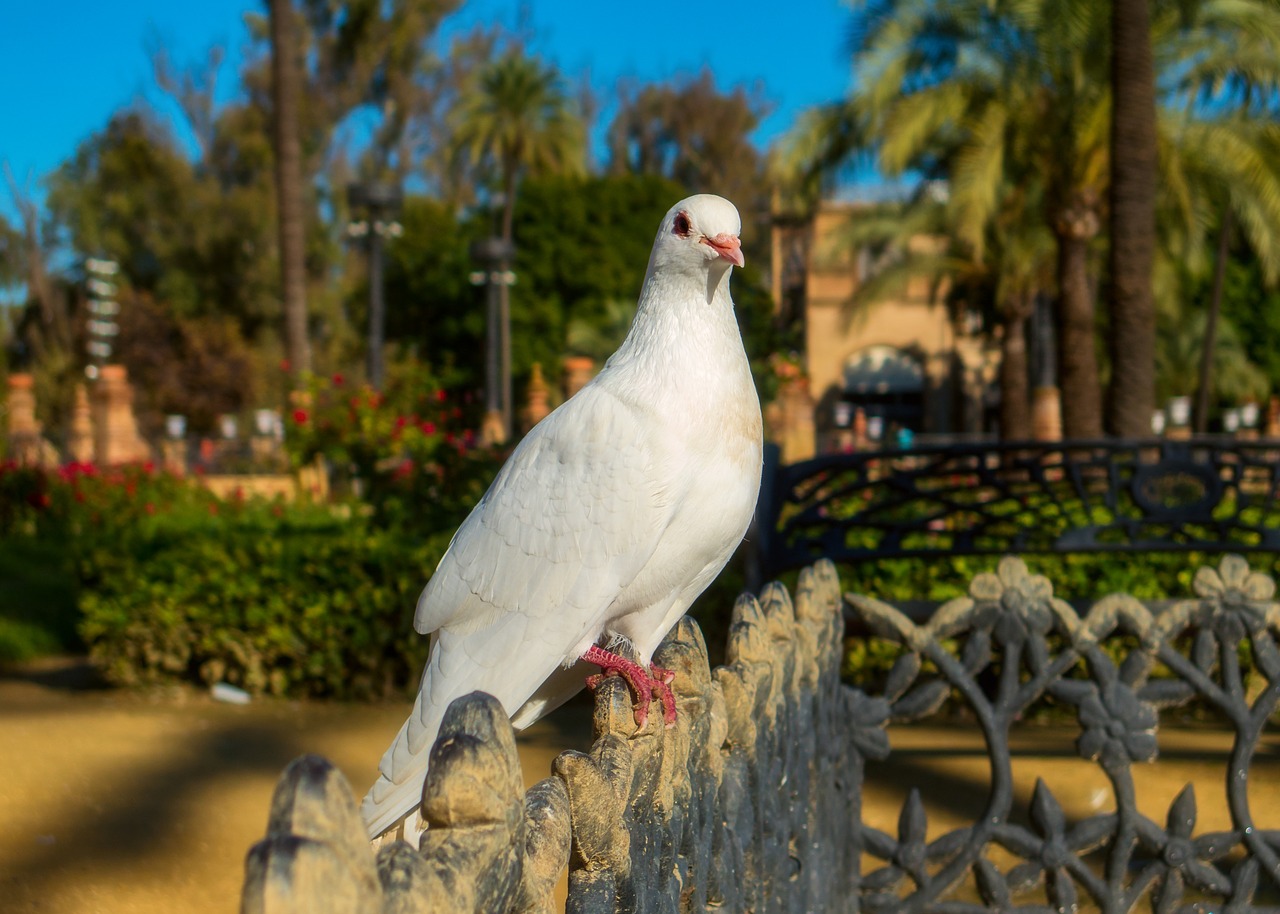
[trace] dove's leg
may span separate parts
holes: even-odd
[[[604,649],[593,644],[580,659],[601,666],[602,676],[617,675],[626,680],[636,698],[635,717],[638,726],[643,727],[647,720],[648,709],[655,691],[663,704],[665,724],[672,727],[676,720],[675,698],[669,685],[675,676],[672,671],[651,665],[648,671],[639,664]],[[601,677],[588,677],[587,684],[593,689],[599,682]]]

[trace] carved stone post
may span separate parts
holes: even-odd
[[[103,365],[93,393],[94,453],[98,463],[108,465],[147,460],[151,450],[139,434],[133,408],[133,390],[128,381],[126,368],[122,365]]]
[[[76,385],[69,427],[67,445],[67,455],[69,460],[81,463],[91,462],[94,458],[94,441],[92,416],[88,393],[83,383]]]

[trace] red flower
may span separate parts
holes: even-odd
[[[305,424],[308,420],[308,414],[306,410],[302,409],[295,409],[292,414],[293,421],[299,425]]]
[[[406,458],[396,468],[393,478],[397,480],[401,480],[411,475],[414,467],[412,460]]]
[[[429,436],[435,434],[436,430],[435,424],[429,421],[423,421],[420,426],[421,430],[424,434]]]
[[[147,502],[144,507],[145,512],[149,515],[154,515],[156,511],[156,506],[152,502]]]
[[[339,373],[335,373],[332,377],[332,382],[334,386],[340,387],[344,384],[344,379],[343,375]]]
[[[155,465],[153,461],[147,460],[142,465],[143,472],[149,475],[153,474],[155,471]]]
[[[396,418],[395,427],[396,429],[400,429],[404,428],[407,423],[407,418],[403,416],[399,416]]]
[[[447,398],[447,394],[444,388],[436,391],[436,398],[438,402],[444,402]]]

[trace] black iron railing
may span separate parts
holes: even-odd
[[[786,466],[776,463],[776,449],[766,453],[766,467],[753,541],[758,581],[825,557],[842,564],[871,559],[933,555],[1134,551],[1280,551],[1280,441],[1246,441],[1216,437],[1188,439],[1118,440],[956,445],[834,455]]]

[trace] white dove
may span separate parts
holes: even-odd
[[[632,327],[623,343],[592,381],[538,424],[518,445],[481,500],[458,530],[417,604],[415,629],[433,638],[414,709],[379,764],[380,775],[361,805],[371,838],[391,828],[420,805],[429,752],[449,703],[477,689],[494,695],[522,729],[572,696],[584,682],[574,663],[584,660],[626,677],[637,696],[637,720],[643,724],[654,691],[663,699],[666,722],[676,719],[667,671],[647,666],[663,637],[722,569],[745,534],[757,500],[762,468],[762,417],[729,291],[731,265],[742,266],[739,214],[729,200],[706,194],[687,197],[669,210],[658,229]],[[629,641],[644,667],[604,649]]]

